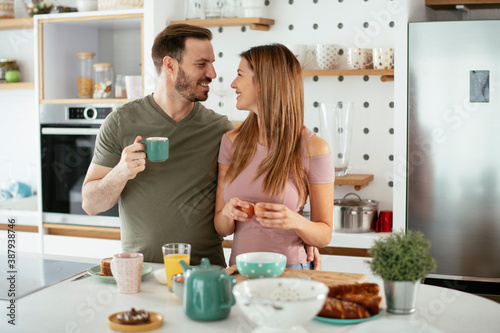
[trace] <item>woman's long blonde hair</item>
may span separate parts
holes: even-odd
[[[255,179],[264,174],[263,191],[270,196],[279,195],[283,197],[286,184],[289,177],[293,177],[298,189],[300,201],[304,204],[308,191],[308,183],[302,163],[302,145],[304,133],[304,92],[301,66],[292,52],[282,44],[273,44],[254,47],[239,55],[248,61],[254,76],[254,80],[258,93],[258,114],[251,112],[239,128],[235,130],[238,135],[233,145],[235,149],[224,181],[232,182],[242,170],[246,167],[253,157],[256,150],[259,132],[258,123],[269,152],[268,156],[260,163]]]

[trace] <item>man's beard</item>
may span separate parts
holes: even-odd
[[[197,94],[196,89],[198,85],[198,82],[193,83],[193,80],[190,79],[182,69],[183,68],[179,67],[179,74],[178,78],[175,83],[175,88],[178,93],[190,102],[205,101],[208,97],[208,92],[204,92],[200,94]],[[210,83],[212,79],[206,78],[205,82]]]

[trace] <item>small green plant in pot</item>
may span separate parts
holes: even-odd
[[[415,310],[419,284],[429,273],[435,270],[436,264],[430,253],[430,241],[426,240],[421,232],[409,230],[406,234],[402,231],[394,233],[387,237],[375,241],[374,244],[368,252],[372,259],[369,263],[372,271],[374,275],[379,276],[384,280],[384,285],[388,312],[399,314],[406,314],[413,313]]]

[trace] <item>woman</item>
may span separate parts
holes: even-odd
[[[237,109],[251,111],[247,118],[239,128],[226,133],[223,137],[219,154],[219,172],[215,216],[215,229],[223,237],[234,233],[232,251],[229,264],[233,265],[238,254],[258,251],[282,253],[287,256],[287,267],[311,269],[311,263],[307,261],[305,245],[323,247],[329,244],[332,235],[334,176],[333,160],[327,143],[304,127],[304,97],[301,67],[294,54],[280,43],[255,47],[241,54],[237,77],[231,84],[237,95]],[[310,199],[311,221],[301,215],[308,195]],[[255,216],[251,218],[243,210],[255,202]]]

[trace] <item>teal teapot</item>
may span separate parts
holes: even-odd
[[[210,321],[224,319],[229,315],[231,306],[235,304],[232,292],[235,281],[234,277],[227,275],[226,271],[220,266],[210,265],[209,258],[203,258],[200,266],[191,267],[183,261],[179,261],[184,271],[184,291],[183,306],[185,314],[192,319],[203,321]]]

